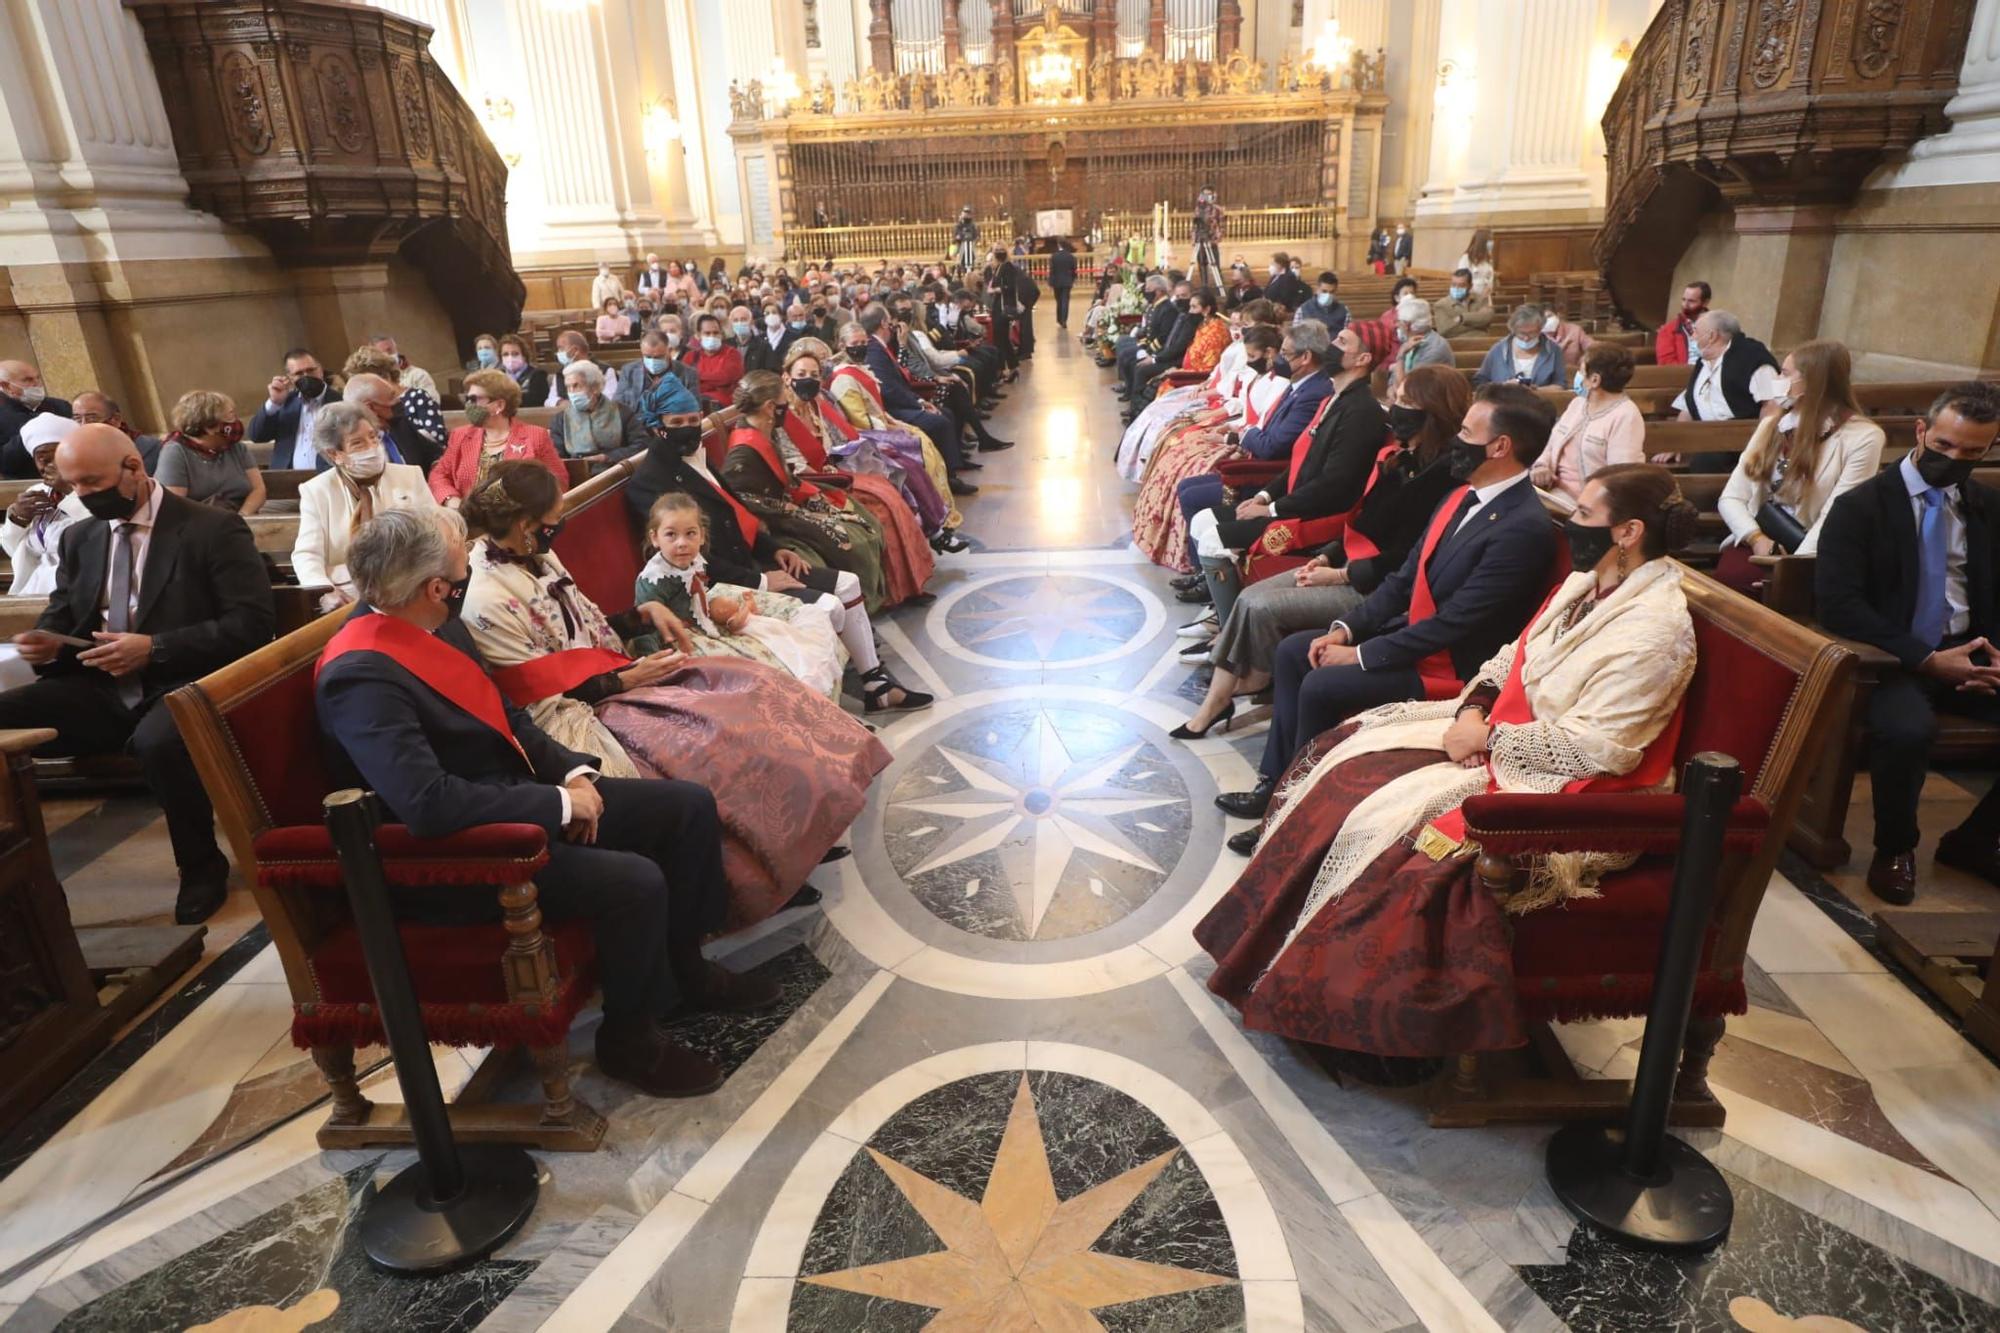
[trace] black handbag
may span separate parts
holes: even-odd
[[[1768,498],[1755,513],[1755,520],[1762,533],[1789,554],[1796,553],[1803,544],[1806,536],[1806,529],[1794,514]]]

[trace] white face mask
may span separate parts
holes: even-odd
[[[364,450],[350,450],[345,453],[342,464],[342,470],[352,477],[363,480],[371,479],[381,474],[386,465],[386,454],[379,446]]]
[[[1546,317],[1542,327],[1544,333],[1553,336],[1559,331],[1560,325],[1559,317],[1553,313]]]
[[[1781,415],[1777,423],[1777,430],[1782,433],[1790,433],[1796,431],[1799,423],[1799,413],[1795,410],[1788,410]]]
[[[39,407],[46,397],[46,390],[44,386],[37,384],[25,388],[19,391],[19,401],[27,408],[34,409]]]

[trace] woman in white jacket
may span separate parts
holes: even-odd
[[[1751,556],[1815,553],[1820,525],[1838,496],[1878,474],[1885,441],[1883,429],[1862,414],[1853,394],[1850,353],[1842,343],[1828,340],[1804,343],[1786,357],[1780,372],[1786,383],[1780,414],[1762,417],[1720,496],[1717,509],[1730,531],[1715,572],[1718,579],[1748,594],[1764,575]]]
[[[300,521],[292,557],[293,571],[300,587],[326,589],[319,602],[323,612],[354,601],[355,593],[346,568],[350,536],[377,513],[390,508],[417,508],[436,504],[422,470],[414,465],[389,463],[373,415],[361,407],[343,402],[320,408],[313,421],[313,445],[332,465],[303,484],[299,489]]]
[[[77,428],[74,420],[42,412],[21,426],[20,436],[42,479],[25,488],[0,519],[0,544],[10,561],[13,575],[8,594],[15,596],[46,596],[54,591],[59,562],[58,543],[61,535],[70,525],[88,516],[79,498],[56,477],[53,459],[59,443]]]

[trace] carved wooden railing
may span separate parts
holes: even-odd
[[[1594,252],[1614,299],[1625,314],[1649,325],[1664,317],[1673,268],[1691,241],[1700,215],[1724,202],[1733,207],[1846,203],[1884,158],[1943,128],[1942,108],[1956,89],[1973,0],[1666,0],[1637,46],[1602,121],[1607,147],[1607,209]]]
[[[367,6],[328,0],[124,0],[143,24],[193,205],[257,233],[289,265],[375,262],[399,253],[424,272],[468,346],[476,330],[515,327],[526,294],[510,260],[505,211],[507,168],[468,106],[427,52],[432,29],[421,22]]]
[[[831,255],[838,261],[872,261],[880,258],[941,260],[954,253],[952,221],[836,227],[794,227],[786,232],[787,254],[795,258],[818,259]],[[1224,249],[1234,244],[1329,239],[1336,235],[1336,212],[1328,206],[1229,209]],[[1136,234],[1152,237],[1154,225],[1150,212],[1107,212],[1096,217],[1097,229],[1107,238]],[[994,245],[1010,243],[1016,228],[1008,219],[981,219],[978,249],[981,264]],[[1192,211],[1174,210],[1169,215],[1169,237],[1179,245],[1183,258],[1192,258]]]

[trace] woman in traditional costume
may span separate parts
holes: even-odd
[[[620,619],[623,630],[636,639],[649,627],[681,649],[632,658],[612,621],[579,590],[552,546],[563,525],[561,494],[536,462],[500,462],[461,507],[473,541],[464,619],[502,691],[559,744],[599,757],[607,776],[683,779],[711,790],[724,828],[724,863],[731,889],[728,929],[738,929],[770,915],[789,900],[860,812],[870,783],[891,759],[883,745],[820,692],[761,662],[683,655],[691,644],[684,626],[656,603]]]
[[[738,384],[733,403],[738,413],[723,456],[721,475],[736,496],[780,544],[802,554],[809,562],[852,573],[860,580],[865,604],[872,616],[883,605],[886,589],[883,556],[884,535],[874,518],[840,486],[803,481],[786,462],[777,445],[787,413],[784,383],[774,371],[751,371]]]
[[[1661,791],[1671,787],[1682,700],[1695,666],[1695,637],[1677,562],[1662,557],[1692,536],[1696,515],[1664,468],[1633,463],[1607,468],[1593,477],[1567,526],[1573,570],[1516,642],[1495,655],[1455,699],[1378,707],[1308,745],[1279,788],[1250,867],[1196,928],[1196,939],[1218,962],[1209,987],[1240,1008],[1246,1026],[1394,1064],[1523,1044],[1503,907],[1475,879],[1460,806],[1483,792]],[[1547,857],[1504,911],[1515,914],[1594,894],[1597,879],[1633,859],[1578,852]]]
[[[928,483],[932,499],[939,508],[935,526],[926,520],[932,547],[943,554],[967,549],[967,543],[957,535],[963,521],[949,487],[950,476],[938,447],[920,429],[889,416],[879,380],[866,364],[867,335],[857,322],[842,323],[839,332],[843,349],[826,381],[825,389],[853,427],[901,465],[921,512],[927,509],[922,491],[914,484],[919,475]]]
[[[1183,480],[1214,473],[1224,461],[1244,455],[1233,439],[1239,431],[1259,425],[1283,397],[1290,382],[1275,369],[1284,334],[1278,329],[1261,325],[1245,331],[1246,369],[1254,369],[1254,378],[1242,386],[1240,398],[1197,411],[1167,427],[1147,461],[1133,516],[1134,544],[1156,563],[1184,573],[1195,569],[1187,551],[1187,521],[1179,506],[1178,487]]]
[[[872,440],[867,441],[823,391],[823,378],[831,350],[816,338],[801,338],[785,354],[786,413],[776,442],[786,463],[797,474],[837,473],[847,481],[848,497],[871,513],[883,534],[883,559],[888,605],[898,605],[921,596],[936,563],[913,500],[895,478],[908,477],[900,463],[891,463]]]
[[[1242,399],[1259,372],[1248,368],[1248,350],[1242,336],[1248,329],[1273,322],[1275,308],[1260,298],[1229,314],[1228,344],[1219,349],[1207,379],[1200,383],[1166,390],[1145,406],[1124,433],[1117,454],[1118,473],[1128,481],[1141,481],[1153,452],[1164,432],[1174,424],[1213,413],[1217,409],[1232,405],[1240,416]]]

